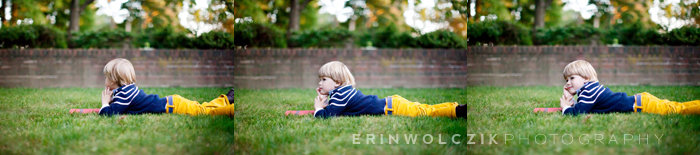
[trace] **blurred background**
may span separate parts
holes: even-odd
[[[264,48],[358,48],[367,47],[386,48],[465,48],[467,33],[467,7],[468,1],[462,0],[323,0],[237,0],[234,5],[236,46]]]
[[[468,0],[465,15],[469,24],[468,45],[683,45],[696,46],[700,45],[700,28],[700,3],[696,0]]]
[[[115,58],[125,58],[130,60],[136,70],[137,84],[143,87],[233,87],[233,61],[234,37],[233,33],[234,15],[233,0],[0,0],[0,7],[0,82],[0,87],[104,87],[104,77],[102,70],[106,63]]]
[[[0,19],[2,23],[0,27],[0,48],[9,49],[44,48],[64,49],[69,48],[109,48],[132,49],[136,48],[179,49],[187,48],[210,49],[220,49],[233,48],[233,27],[234,17],[233,0],[0,0]]]

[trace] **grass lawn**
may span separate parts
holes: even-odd
[[[382,154],[463,154],[468,151],[465,144],[467,131],[467,120],[460,119],[424,117],[376,116],[340,117],[325,119],[315,119],[312,115],[300,116],[284,116],[284,110],[313,110],[313,100],[316,94],[313,89],[281,89],[251,90],[237,89],[235,100],[236,113],[235,118],[234,148],[237,154]],[[451,101],[462,104],[468,101],[467,89],[359,89],[365,94],[377,95],[381,97],[398,94],[407,99],[423,103],[434,104]],[[414,140],[408,140],[411,136]]]
[[[558,99],[561,95],[561,87],[540,87],[472,87],[461,89],[360,89],[365,94],[377,95],[381,97],[398,94],[410,100],[431,104],[452,101],[469,104],[467,121],[458,119],[425,117],[377,116],[341,117],[326,119],[315,119],[311,116],[283,116],[285,110],[312,110],[315,93],[313,89],[278,89],[252,90],[238,89],[236,93],[236,107],[234,145],[237,154],[376,154],[380,153],[399,154],[618,154],[700,154],[700,116],[639,114],[631,113],[601,114],[574,116],[563,116],[559,113],[532,113],[533,107],[559,107]],[[700,98],[700,87],[686,86],[611,86],[612,91],[632,94],[646,91],[661,98],[679,101],[688,101]],[[407,137],[417,136],[415,143],[406,141]],[[490,136],[495,134],[493,143],[489,144]]]
[[[700,115],[663,115],[630,113],[597,114],[573,116],[563,116],[559,113],[532,113],[532,107],[559,107],[558,99],[561,95],[561,87],[474,87],[467,90],[467,102],[469,106],[467,133],[475,134],[471,145],[466,145],[469,154],[615,154],[700,154]],[[630,95],[647,91],[659,98],[682,102],[700,99],[700,87],[694,86],[611,86],[610,89],[615,92],[625,92]],[[493,139],[499,144],[489,143],[491,135],[495,135]]]
[[[103,89],[95,88],[53,88],[41,89],[19,88],[0,88],[0,154],[233,154],[233,134],[234,122],[231,118],[224,116],[196,116],[161,114],[127,115],[121,120],[119,116],[111,117],[99,116],[95,114],[69,114],[69,109],[84,108],[101,108],[99,92]],[[219,95],[227,92],[228,88],[141,88],[148,94],[157,94],[161,96],[177,94],[192,100],[203,102],[213,99]]]

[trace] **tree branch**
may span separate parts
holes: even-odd
[[[310,3],[311,0],[304,0],[300,5],[299,12],[302,12],[306,6]]]
[[[87,6],[93,2],[95,1],[93,0],[86,0],[80,7],[79,9],[79,13],[83,13],[82,12]]]
[[[234,14],[234,3],[233,1],[221,0],[221,1],[225,3],[227,10],[228,11],[232,14]]]
[[[554,1],[552,0],[546,0],[545,3],[545,8],[549,7],[552,3]]]

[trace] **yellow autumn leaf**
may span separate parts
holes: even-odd
[[[200,16],[201,12],[201,10],[196,10],[193,14],[195,23],[196,22],[200,22],[201,20],[201,16],[200,18],[201,14]]]
[[[665,7],[664,10],[666,13],[665,12],[665,17],[670,18],[671,18],[673,14],[673,9],[672,11],[671,5],[669,5]]]

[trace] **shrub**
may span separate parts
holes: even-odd
[[[468,24],[468,30],[467,38],[469,38],[469,45],[487,44],[502,45],[532,45],[531,33],[530,29],[512,22],[508,21],[482,21]]]
[[[686,26],[679,28],[673,30],[666,35],[666,40],[668,45],[687,45],[696,46],[700,45],[700,28],[696,27]]]
[[[312,30],[300,32],[294,32],[291,37],[289,41],[290,45],[294,45],[298,47],[311,48],[309,47],[322,48],[329,48],[333,47],[340,48],[344,47],[346,43],[348,43],[355,35],[345,28],[332,28],[334,29],[316,30]]]
[[[218,31],[211,31],[207,33],[205,33],[196,38],[194,42],[193,43],[197,49],[233,49],[235,48],[234,43],[234,36],[226,32]]]
[[[646,28],[640,23],[635,23],[631,24],[621,24],[613,25],[612,28],[606,30],[605,37],[601,39],[608,44],[613,44],[615,39],[619,39],[619,44],[626,45],[661,45],[668,44],[664,40],[664,36],[656,31],[658,30],[654,28]]]
[[[597,43],[601,43],[600,38],[602,32],[598,29],[586,24],[582,25],[571,25],[562,27],[558,27],[547,29],[540,29],[544,32],[538,32],[538,39],[542,44],[551,45],[591,45],[593,42]]]
[[[419,47],[417,39],[411,36],[410,32],[401,32],[396,25],[392,24],[384,28],[374,31],[371,30],[357,37],[358,42],[355,44],[362,47],[366,47],[368,42],[372,42],[372,46],[380,48],[415,48]]]
[[[234,42],[237,46],[260,47],[265,47],[286,48],[287,46],[285,32],[271,25],[258,23],[242,23],[240,24],[236,24],[236,28],[234,30]]]
[[[128,48],[132,47],[131,41],[134,35],[121,29],[111,29],[109,30],[97,31],[87,32],[83,32],[77,33],[73,41],[75,46],[82,48],[122,48],[126,47]]]
[[[466,48],[466,41],[463,39],[458,35],[452,32],[445,30],[440,30],[432,32],[420,36],[418,40],[419,43],[422,48]]]
[[[174,27],[168,26],[169,27],[157,28],[151,28],[147,29],[139,35],[139,40],[133,43],[137,47],[145,47],[145,43],[148,42],[150,47],[158,49],[173,49],[192,48],[196,47],[192,44],[193,40],[187,36],[187,33],[181,32],[176,31]]]
[[[8,27],[3,27],[0,31],[0,48],[18,48],[22,47],[33,48],[67,48],[67,44],[65,34],[66,33],[62,31],[49,25],[18,25],[20,26]]]

